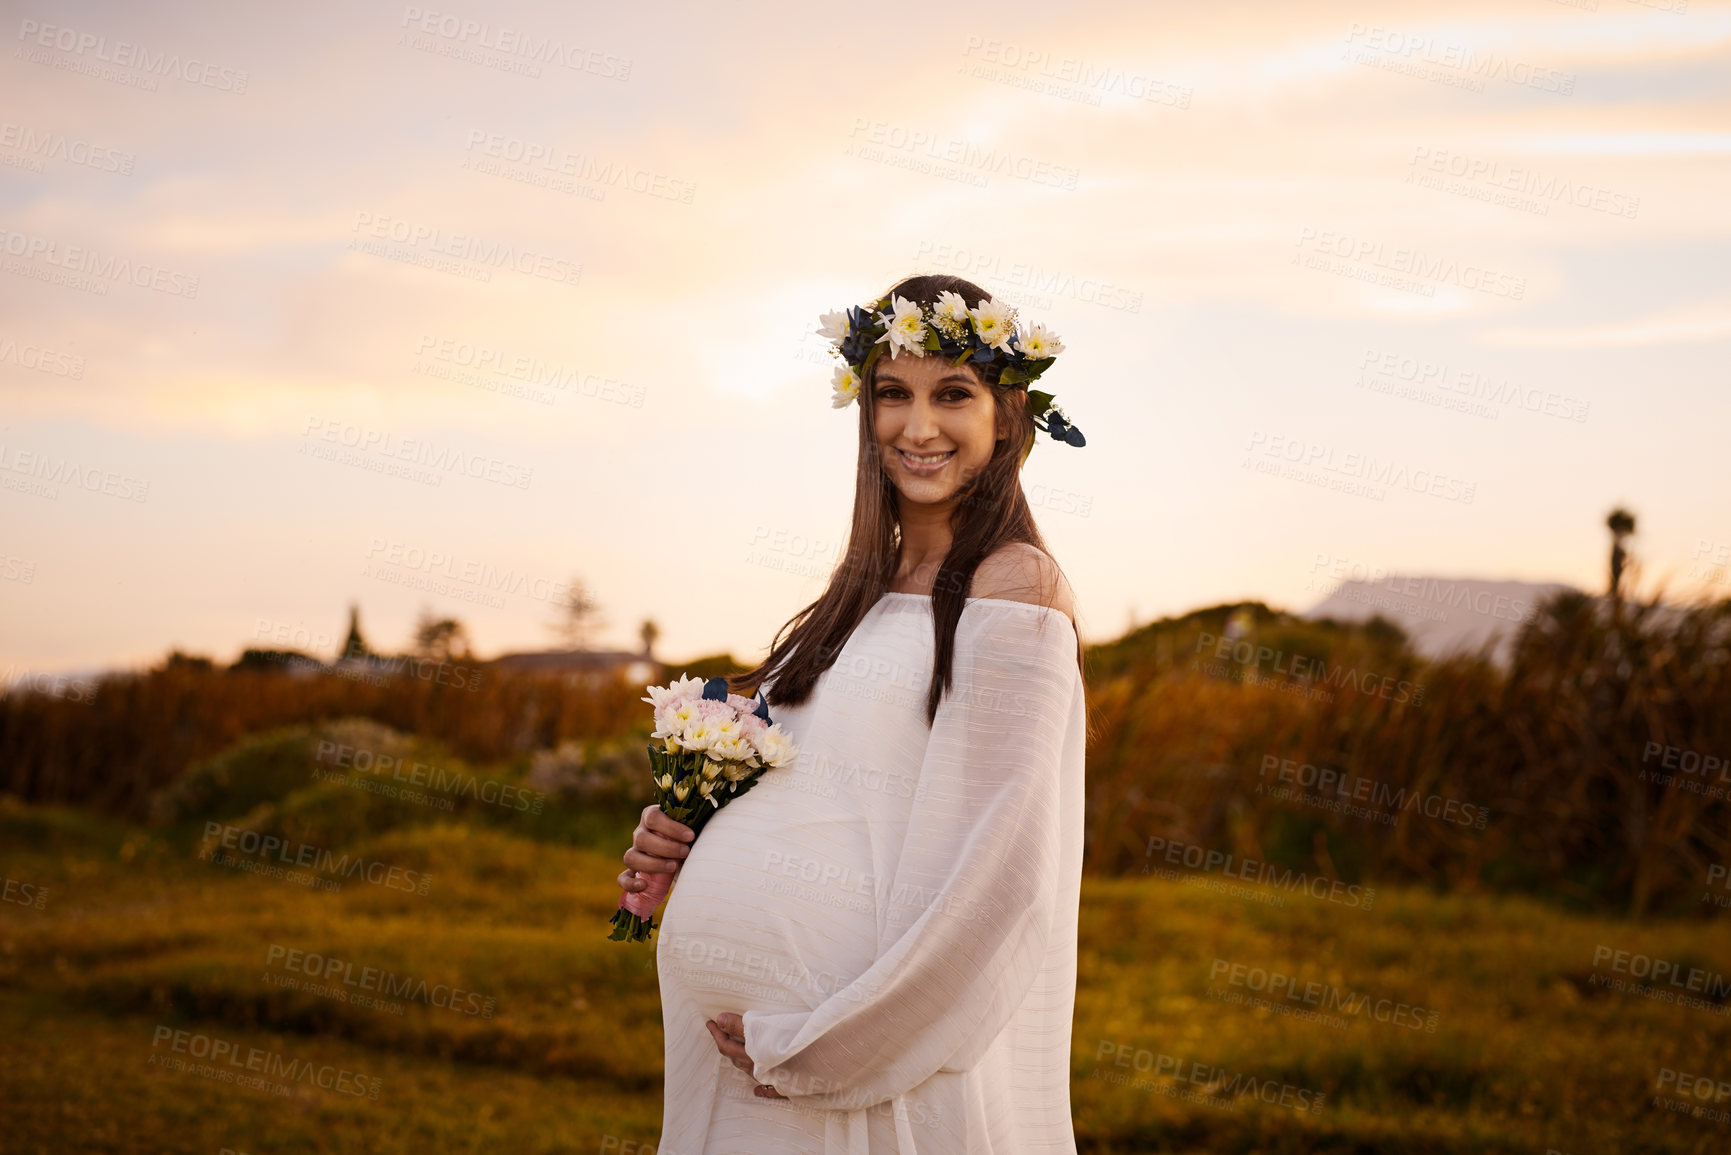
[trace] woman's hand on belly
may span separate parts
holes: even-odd
[[[705,1022],[721,1053],[750,1076],[753,1072],[754,1064],[747,1054],[744,1044],[744,1026],[742,1017],[738,1014],[723,1013]],[[770,1085],[757,1084],[754,1093],[760,1097],[773,1098],[785,1098]]]

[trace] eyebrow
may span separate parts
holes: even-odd
[[[938,379],[936,383],[940,384],[954,381],[974,384],[974,377],[964,372],[957,371],[949,373]],[[907,384],[905,380],[891,373],[879,372],[875,379],[877,383],[888,383]]]

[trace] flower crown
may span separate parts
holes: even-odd
[[[842,408],[858,399],[864,374],[888,348],[892,361],[903,350],[918,358],[934,352],[952,358],[952,364],[1000,365],[999,384],[1024,386],[1037,380],[1064,349],[1056,334],[1037,323],[1018,331],[1014,308],[990,298],[980,301],[978,307],[969,309],[959,292],[940,291],[934,304],[927,308],[894,294],[871,304],[823,314],[821,334],[833,342],[833,351],[843,363],[835,369],[833,407]],[[1028,389],[1027,404],[1037,428],[1047,431],[1052,438],[1079,447],[1086,443],[1082,434],[1053,403],[1053,394]]]

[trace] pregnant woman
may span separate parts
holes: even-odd
[[[1028,389],[1063,347],[1039,325],[1017,329],[1013,312],[960,277],[907,278],[874,304],[825,317],[825,331],[839,346],[835,406],[860,403],[856,491],[848,551],[822,595],[785,625],[760,668],[729,680],[733,692],[763,697],[800,752],[793,766],[766,772],[751,792],[717,812],[694,843],[687,827],[648,807],[619,881],[628,891],[645,889],[647,873],[675,873],[656,944],[667,1052],[662,1155],[1019,1155],[1075,1151],[1068,1086],[1082,849],[1086,707],[1072,593],[1038,533],[1018,473],[1040,432],[1078,446],[1084,440],[1044,394]]]

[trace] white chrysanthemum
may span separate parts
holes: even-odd
[[[932,312],[932,324],[943,334],[952,339],[958,339],[963,336],[970,318],[970,312],[963,297],[954,291],[945,290],[938,293]]]
[[[683,749],[689,751],[707,751],[718,736],[712,719],[699,714],[686,720],[678,736],[678,742]]]
[[[979,307],[969,311],[974,323],[974,329],[984,343],[996,349],[1008,351],[1015,331],[1015,310],[1009,305],[991,299],[980,303]]]
[[[754,737],[753,741],[759,756],[766,766],[773,768],[781,767],[797,753],[789,735],[780,728],[779,724],[773,724],[764,731]]]
[[[723,775],[731,783],[739,783],[751,775],[755,767],[745,762],[729,762],[723,764]]]
[[[1017,347],[1024,356],[1036,360],[1042,360],[1054,357],[1064,351],[1064,346],[1055,333],[1051,332],[1045,325],[1036,323],[1029,326],[1017,336]]]
[[[754,756],[754,747],[740,735],[720,737],[709,746],[709,756],[719,762],[738,761]]]
[[[861,380],[851,365],[844,364],[836,368],[832,382],[833,392],[832,407],[839,408],[847,406],[858,398],[861,386]]]
[[[848,314],[844,309],[823,314],[820,318],[822,327],[818,332],[838,347],[847,337],[849,330],[849,321]]]
[[[701,699],[691,698],[683,698],[656,712],[655,717],[657,728],[652,737],[670,737],[684,746],[684,734],[687,728],[703,716],[697,702]]]
[[[876,343],[888,342],[890,354],[893,360],[900,349],[906,349],[914,355],[923,357],[927,330],[920,305],[896,295],[892,300],[892,312],[884,317],[886,332]]]

